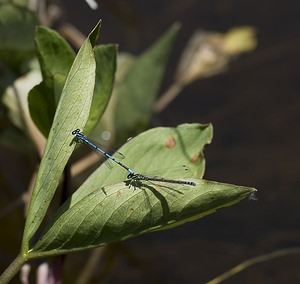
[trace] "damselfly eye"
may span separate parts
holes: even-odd
[[[72,135],[75,135],[80,133],[80,129],[77,129],[72,131]]]

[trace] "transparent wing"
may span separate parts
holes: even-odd
[[[179,178],[190,177],[192,176],[192,172],[190,168],[189,167],[185,165],[180,165],[182,166],[178,166],[169,168],[163,168],[152,171],[142,172],[141,174],[151,177],[155,177],[174,178]],[[138,173],[138,168],[137,171]]]
[[[118,163],[118,160],[124,159],[125,157],[122,153],[118,152],[107,146],[105,146],[91,139],[88,139],[88,140],[93,146],[89,144],[88,145],[85,141],[78,139],[77,138],[76,142],[88,146],[89,148],[94,150],[99,156],[101,160],[105,161],[105,164],[109,167],[107,168],[112,168],[114,164],[114,163]],[[113,161],[111,157],[112,157],[112,155],[115,160]]]

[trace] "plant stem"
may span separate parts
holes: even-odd
[[[239,264],[221,275],[206,283],[209,284],[218,284],[235,275],[239,273],[247,268],[259,263],[260,263],[274,259],[278,257],[284,256],[292,254],[296,254],[300,253],[300,247],[292,247],[294,248],[290,248],[273,251],[273,252],[255,257],[247,260]]]
[[[25,261],[22,255],[18,255],[15,259],[6,269],[0,276],[0,283],[2,284],[9,283],[12,278],[16,275],[21,268]]]
[[[154,105],[153,110],[155,113],[159,113],[160,112],[167,107],[168,104],[176,98],[176,96],[180,93],[183,88],[184,87],[182,83],[174,82],[169,88],[157,101]]]

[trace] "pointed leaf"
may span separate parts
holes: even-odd
[[[93,48],[95,46],[97,41],[99,37],[100,27],[101,29],[102,20],[100,19],[95,26],[91,32],[90,31],[89,38],[90,42]]]
[[[115,108],[115,117],[117,141],[124,141],[126,138],[144,130],[148,127],[152,112],[152,105],[159,91],[159,89],[170,53],[179,29],[179,25],[176,24],[171,27],[163,37],[140,56],[131,67],[121,83],[117,87],[117,100]],[[127,115],[123,115],[125,111]]]
[[[29,258],[65,253],[78,250],[100,246],[137,236],[142,234],[160,230],[169,229],[190,221],[196,220],[214,212],[220,208],[229,206],[238,202],[252,193],[256,189],[202,180],[192,179],[197,183],[196,187],[177,185],[165,186],[152,184],[148,185],[143,184],[138,187],[130,187],[124,183],[119,184],[105,188],[95,190],[81,200],[58,218],[51,228],[34,247],[29,254]]]
[[[89,39],[87,39],[79,51],[69,73],[61,96],[50,132],[49,137],[40,166],[33,192],[25,227],[23,239],[22,250],[23,254],[27,254],[29,241],[38,228],[42,221],[57,187],[60,178],[64,168],[74,148],[74,145],[70,146],[73,138],[71,134],[72,130],[78,127],[83,127],[87,120],[92,99],[95,79],[95,61],[93,51]]]

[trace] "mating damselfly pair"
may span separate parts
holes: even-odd
[[[149,181],[160,182],[178,184],[193,186],[196,186],[196,183],[189,181],[173,179],[165,178],[157,176],[150,176],[142,174],[137,173],[133,170],[122,163],[117,159],[99,147],[93,142],[84,135],[80,130],[81,129],[77,129],[71,132],[73,133],[71,134],[75,135],[75,141],[79,143],[83,143],[89,146],[97,151],[106,157],[125,169],[128,173],[128,174],[127,178],[132,181]]]

